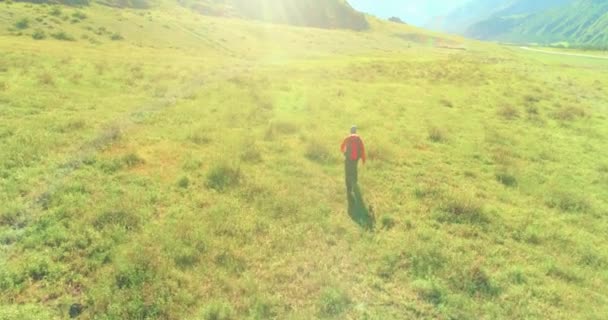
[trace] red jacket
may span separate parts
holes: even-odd
[[[345,154],[349,159],[355,161],[361,159],[364,164],[366,161],[366,157],[364,144],[361,138],[357,134],[352,134],[344,139],[341,145],[341,152]],[[351,151],[349,155],[346,154],[347,151]]]

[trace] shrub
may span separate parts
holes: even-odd
[[[136,288],[141,286],[149,280],[152,276],[153,270],[149,270],[143,265],[135,263],[130,263],[123,266],[119,266],[119,270],[115,276],[115,281],[116,285],[119,289]]]
[[[526,112],[527,112],[529,116],[536,116],[540,114],[538,107],[534,106],[526,106]]]
[[[519,112],[516,108],[511,105],[505,105],[498,110],[498,114],[503,118],[507,120],[512,120],[519,117]]]
[[[95,34],[100,35],[102,35],[106,33],[107,31],[105,27],[99,27],[97,30],[96,32],[95,30]]]
[[[208,248],[205,233],[200,230],[196,225],[187,221],[171,224],[168,232],[174,234],[165,239],[169,240],[165,242],[164,248],[173,259],[175,265],[182,269],[191,268],[197,265],[201,258]]]
[[[445,201],[443,208],[448,212],[457,215],[471,214],[475,214],[481,212],[481,208],[479,204],[475,201],[473,197],[460,194],[452,197]]]
[[[111,40],[113,41],[117,41],[124,40],[124,37],[118,33],[113,33],[110,37]]]
[[[0,225],[10,226],[16,228],[24,227],[26,218],[23,211],[18,209],[9,208],[4,210],[0,214]]]
[[[437,187],[433,186],[430,186],[420,185],[415,187],[414,192],[414,196],[419,199],[429,198],[433,198],[438,196],[439,194],[440,196],[440,191]]]
[[[376,274],[380,277],[387,280],[392,278],[397,272],[403,269],[404,262],[403,261],[403,257],[401,253],[394,254],[390,254],[386,255],[380,260],[380,264],[376,270]]]
[[[570,270],[561,268],[553,263],[549,263],[548,267],[547,268],[547,275],[556,278],[566,281],[566,282],[579,283],[582,281],[581,277],[579,276],[574,272]]]
[[[413,290],[415,291],[419,298],[425,301],[434,305],[440,305],[444,301],[445,297],[445,290],[437,284],[436,280],[422,280],[420,279],[413,282],[412,285]]]
[[[96,229],[100,230],[109,227],[117,227],[121,228],[125,230],[133,230],[138,228],[141,222],[140,217],[134,213],[123,211],[117,210],[115,211],[106,211],[101,214],[94,219],[93,225]]]
[[[585,110],[579,107],[573,106],[569,106],[567,107],[562,107],[556,111],[553,115],[554,119],[562,121],[573,121],[579,118],[585,117],[587,114]]]
[[[204,320],[228,320],[235,319],[234,311],[231,305],[226,302],[222,302],[217,301],[209,303],[203,310],[202,315]]]
[[[32,34],[32,38],[36,40],[42,40],[46,38],[46,33],[43,31],[39,29],[38,29]]]
[[[145,160],[135,153],[130,153],[122,157],[122,161],[126,166],[130,168],[145,163]]]
[[[485,270],[476,262],[471,268],[461,275],[461,278],[456,280],[462,287],[466,292],[473,296],[481,294],[489,296],[493,296],[497,294],[500,289],[494,285],[492,280]]]
[[[541,98],[538,97],[534,95],[529,94],[524,96],[524,102],[528,104],[533,104],[541,101]]]
[[[488,219],[485,215],[481,204],[474,196],[464,193],[457,193],[459,194],[454,194],[444,199],[441,204],[441,213],[436,217],[440,222],[476,224],[480,225],[488,223]]]
[[[505,172],[500,172],[496,174],[496,180],[502,184],[508,187],[514,187],[518,184],[517,180],[515,176],[509,173]]]
[[[396,222],[394,218],[390,216],[386,215],[383,215],[381,219],[381,223],[382,229],[389,230],[393,228],[396,224]]]
[[[272,139],[276,134],[291,134],[295,133],[299,130],[297,125],[291,122],[285,121],[272,121],[269,125],[266,131],[265,135],[265,139],[268,140]]]
[[[291,122],[287,121],[277,121],[272,124],[273,129],[277,132],[281,134],[292,134],[297,132],[299,127],[295,124]]]
[[[20,30],[27,29],[29,26],[29,19],[27,18],[23,18],[19,20],[15,23],[15,28],[19,29]]]
[[[105,147],[111,144],[119,141],[122,137],[122,133],[121,129],[117,126],[113,126],[104,130],[101,135],[92,142],[92,144],[96,149],[100,149]]]
[[[410,273],[416,277],[424,278],[433,276],[438,272],[443,269],[447,262],[445,257],[437,247],[433,245],[424,245],[408,253],[407,255]]]
[[[606,259],[594,252],[591,251],[583,253],[579,260],[579,263],[585,266],[597,269],[601,269],[606,267],[608,263],[607,263]]]
[[[586,212],[590,210],[592,206],[590,202],[587,198],[580,195],[576,193],[568,191],[556,191],[551,194],[549,198],[546,202],[549,207],[556,208],[564,212]]]
[[[50,86],[54,86],[55,84],[54,78],[53,77],[51,73],[47,72],[44,72],[38,76],[39,83],[42,85]]]
[[[312,161],[319,163],[328,163],[332,157],[331,153],[327,147],[323,144],[315,140],[308,143],[305,154],[306,158]]]
[[[250,307],[249,312],[249,318],[247,319],[254,320],[258,320],[275,319],[277,318],[276,303],[273,302],[266,299],[261,299],[257,298],[254,304]]]
[[[72,76],[70,78],[71,81],[76,84],[79,84],[81,79],[83,78],[83,74],[79,72],[72,74]]]
[[[441,99],[440,102],[441,105],[448,108],[453,108],[454,106],[454,104],[450,101],[446,99]]]
[[[35,257],[37,258],[30,259],[26,269],[27,274],[32,280],[37,281],[41,280],[50,275],[51,271],[49,262],[47,258]]]
[[[188,177],[184,176],[179,179],[177,184],[179,188],[187,189],[189,187],[190,183],[190,181]]]
[[[124,168],[124,164],[123,162],[116,159],[111,159],[113,160],[100,161],[99,164],[99,169],[105,173],[108,174],[114,173]]]
[[[433,127],[429,129],[428,136],[429,140],[433,142],[439,143],[447,141],[447,136],[446,131],[438,127]]]
[[[182,168],[187,171],[195,171],[199,169],[202,165],[202,161],[199,159],[195,157],[189,156],[183,161]]]
[[[254,144],[250,143],[243,147],[240,155],[240,159],[245,162],[254,163],[258,163],[262,161],[262,155],[258,148],[254,145]]]
[[[206,179],[206,186],[211,189],[219,191],[224,191],[231,187],[239,184],[242,178],[240,168],[231,166],[224,164],[213,166],[208,173]]]
[[[89,4],[90,2],[90,0],[61,0],[61,3],[71,6],[85,6]]]
[[[86,123],[85,120],[81,119],[74,119],[70,120],[59,128],[59,131],[64,133],[67,132],[77,131],[82,129],[86,127]]]
[[[70,35],[63,31],[59,31],[50,35],[55,39],[65,41],[75,41],[75,39]]]
[[[351,303],[351,301],[347,294],[343,291],[336,288],[330,287],[322,291],[318,306],[320,315],[324,317],[335,317],[347,310]]]
[[[245,271],[247,266],[245,260],[229,252],[223,252],[215,257],[215,263],[225,269],[235,274],[239,274]]]
[[[83,20],[87,18],[87,15],[79,11],[77,11],[72,14],[72,17],[79,20]]]
[[[511,283],[519,285],[521,284],[525,284],[527,281],[527,279],[524,272],[520,267],[515,268],[509,272],[508,277]]]
[[[195,266],[199,262],[201,254],[204,252],[204,248],[196,248],[192,246],[186,245],[180,245],[173,248],[172,253],[176,265],[183,269],[184,268],[189,268]]]
[[[55,16],[57,17],[62,15],[62,11],[60,7],[58,6],[53,6],[53,7],[49,13],[50,15]]]

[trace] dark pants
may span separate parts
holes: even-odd
[[[347,191],[347,194],[350,196],[355,189],[357,185],[358,175],[357,169],[358,165],[358,160],[355,160],[345,159],[345,179]]]

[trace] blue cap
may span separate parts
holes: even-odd
[[[357,133],[357,127],[356,125],[352,125],[350,130],[351,134],[353,134]]]

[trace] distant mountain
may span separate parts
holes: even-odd
[[[297,0],[179,0],[180,4],[207,15],[230,16],[259,20],[277,23],[324,28],[338,28],[358,30],[364,30],[370,28],[365,15],[355,10],[345,0],[309,0],[305,1]]]
[[[500,40],[514,42],[534,42],[546,44],[564,42],[578,46],[608,47],[608,0],[576,0],[574,1],[564,1],[560,4],[530,13],[518,12],[500,12],[489,18],[469,26],[464,35],[480,39]]]
[[[474,0],[446,16],[436,28],[446,32],[456,33],[483,40],[496,40],[514,42],[533,42],[545,44],[564,42],[579,46],[608,46],[608,0],[546,0],[540,1],[518,0]]]
[[[461,34],[465,32],[470,25],[491,17],[495,13],[508,6],[509,1],[503,0],[474,0],[456,9],[444,17],[438,17],[433,19],[433,22],[428,25],[428,27],[441,31]]]

